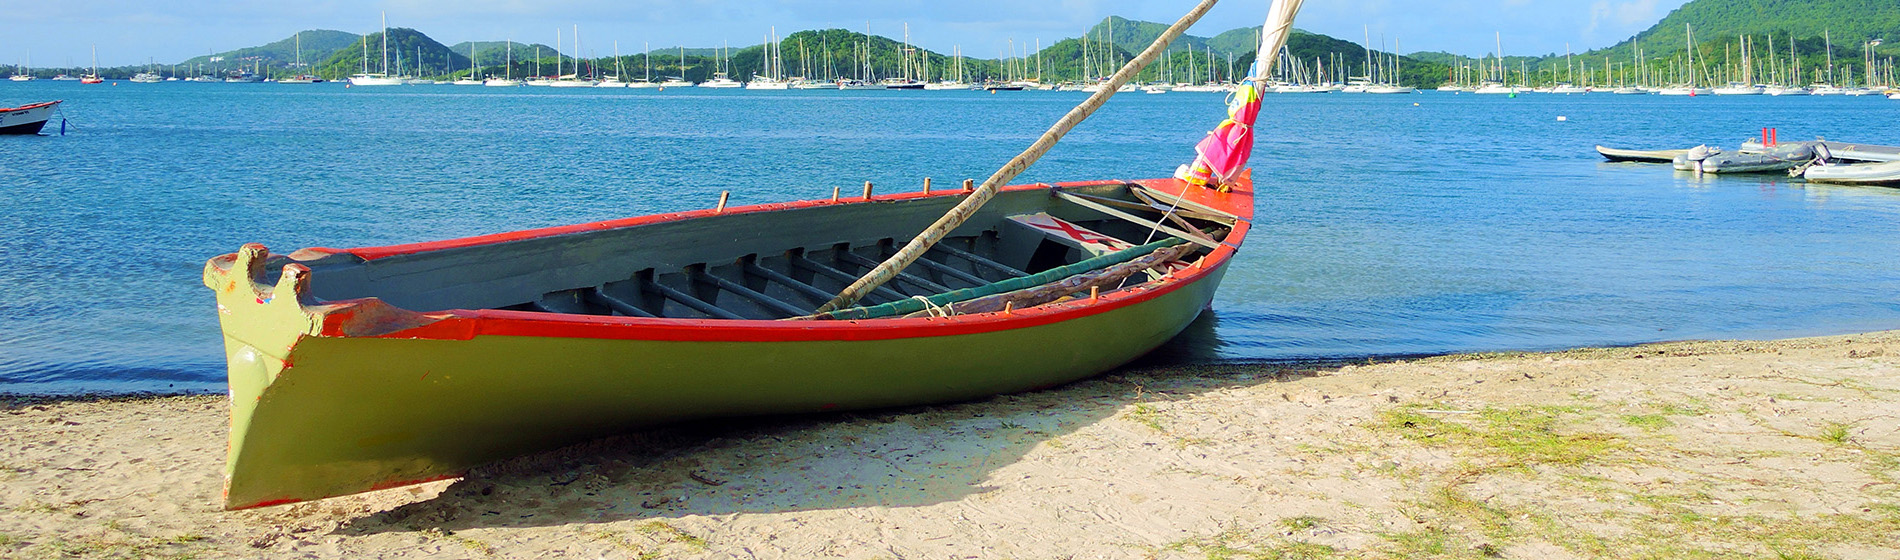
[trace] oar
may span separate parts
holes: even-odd
[[[835,298],[818,309],[820,313],[834,311],[851,305],[876,288],[889,281],[972,216],[996,194],[1001,187],[1032,165],[1072,129],[1090,116],[1137,74],[1164,53],[1168,46],[1216,4],[1217,0],[1202,0],[1197,6],[1170,27],[1139,55],[1116,72],[1102,88],[1059,120],[1027,149],[998,170],[970,195],[896,253],[847,287]]]

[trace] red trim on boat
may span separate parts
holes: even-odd
[[[1250,178],[1229,194],[1203,188],[1189,188],[1185,199],[1241,217],[1223,245],[1203,258],[1203,266],[1179,270],[1164,280],[1101,294],[1098,300],[1076,300],[1019,310],[938,318],[810,321],[682,319],[584,315],[496,310],[451,310],[425,314],[436,320],[418,327],[376,335],[368,338],[467,340],[481,335],[624,340],[749,342],[814,341],[865,341],[974,334],[1040,326],[1094,315],[1146,302],[1203,280],[1229,262],[1250,229],[1253,200]],[[314,251],[343,252],[370,259],[673,221],[716,215],[711,209],[413,244],[341,250],[318,248]],[[820,200],[729,208],[726,213],[762,212],[848,203]],[[347,337],[344,327],[352,313],[328,314],[320,335],[328,337]],[[945,192],[884,195],[873,200],[901,200],[935,196],[962,196],[961,190]],[[1155,187],[1183,185],[1172,179],[1133,182],[1175,195],[1181,191]],[[1127,184],[1123,181],[1093,181],[1056,184],[1055,188]],[[1025,185],[1005,187],[1009,191],[1048,189],[1053,185]],[[351,301],[333,301],[330,305],[349,306]]]
[[[64,102],[61,100],[56,100],[54,101],[37,103],[11,108],[0,108],[0,112],[27,110],[57,105]]]

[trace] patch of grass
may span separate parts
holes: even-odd
[[[1815,438],[1817,440],[1838,445],[1846,445],[1851,443],[1851,430],[1852,426],[1848,424],[1835,422],[1831,422],[1824,425]]]
[[[1129,418],[1159,433],[1167,433],[1166,426],[1160,421],[1161,413],[1149,403],[1137,403],[1128,414]]]
[[[56,505],[30,499],[13,509],[25,513],[55,513],[63,511],[66,508]]]
[[[1648,431],[1658,431],[1675,425],[1665,416],[1661,414],[1649,414],[1647,415],[1626,415],[1621,418],[1625,424]]]
[[[598,531],[586,534],[591,538],[608,543],[618,548],[633,554],[632,560],[654,560],[662,555],[657,551],[649,551],[631,541],[621,534],[610,531]]]
[[[184,560],[195,558],[203,551],[202,547],[191,544],[199,542],[202,538],[180,541],[177,537],[160,539],[144,537],[116,538],[101,535],[97,536],[76,536],[68,538],[55,538],[35,546],[30,546],[19,551],[31,558],[48,557],[115,558]]]
[[[1431,494],[1421,505],[1434,511],[1445,517],[1476,530],[1493,539],[1508,541],[1515,538],[1517,532],[1512,525],[1510,512],[1483,501],[1475,499],[1464,493],[1458,486],[1446,485]]]
[[[1572,407],[1518,407],[1503,409],[1487,408],[1470,415],[1460,415],[1461,422],[1426,412],[1420,406],[1408,406],[1382,412],[1379,427],[1397,433],[1406,439],[1428,445],[1465,447],[1502,461],[1490,468],[1524,467],[1538,464],[1571,465],[1607,462],[1611,454],[1626,447],[1626,443],[1615,435],[1558,430],[1562,416],[1580,414],[1583,409]]]
[[[1670,403],[1665,403],[1655,406],[1655,410],[1659,413],[1665,416],[1687,416],[1692,417],[1705,415],[1709,413],[1709,408],[1698,399],[1691,399],[1690,404]]]
[[[433,540],[444,540],[458,544],[469,550],[477,552],[484,556],[491,557],[497,555],[494,547],[484,542],[457,534],[452,531],[438,527],[426,529],[420,532],[425,536]]]
[[[650,521],[637,527],[637,531],[665,542],[675,542],[687,545],[696,549],[704,550],[709,547],[708,543],[702,538],[691,534],[683,530],[661,521]]]
[[[0,546],[9,546],[21,542],[18,538],[5,534],[0,534]]]
[[[1323,518],[1314,516],[1297,516],[1299,517],[1284,518],[1279,522],[1282,527],[1289,531],[1298,531],[1310,529],[1323,525],[1325,521]]]
[[[1191,550],[1199,552],[1209,560],[1327,560],[1339,557],[1339,551],[1328,545],[1276,539],[1257,540],[1247,533],[1238,529],[1229,529],[1216,535],[1186,539],[1165,545],[1160,551],[1184,552]]]
[[[1454,541],[1459,540],[1453,533],[1440,528],[1428,527],[1417,531],[1398,533],[1386,533],[1379,535],[1395,547],[1394,556],[1401,558],[1432,557],[1444,557],[1456,548]]]

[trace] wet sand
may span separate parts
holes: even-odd
[[[465,478],[302,504],[228,513],[217,509],[227,420],[224,397],[60,398],[14,397],[0,400],[0,557],[201,558],[1385,558],[1900,558],[1900,332],[1766,342],[1692,342],[1546,353],[1452,356],[1380,363],[1130,369],[1056,389],[958,405],[680,426],[604,440],[478,469]]]

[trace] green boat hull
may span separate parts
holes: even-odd
[[[707,342],[504,336],[478,336],[465,340],[298,336],[281,361],[290,366],[275,375],[267,373],[277,361],[252,343],[228,337],[234,432],[227,467],[226,507],[234,509],[323,498],[455,476],[470,467],[642,427],[705,418],[853,410],[960,401],[1057,385],[1101,373],[1146,353],[1178,334],[1210,303],[1222,271],[1216,270],[1199,281],[1143,302],[1099,314],[1031,327],[970,334],[859,341]]]
[[[909,194],[859,202],[815,201],[741,208],[387,248],[303,251],[277,256],[257,244],[207,262],[203,280],[216,294],[226,346],[232,407],[224,506],[233,509],[305,501],[457,476],[475,466],[645,427],[700,419],[842,411],[962,401],[1062,384],[1104,372],[1153,350],[1185,329],[1209,304],[1248,227],[1252,202],[1250,188],[1216,193],[1162,180],[1145,183],[1192,195],[1186,206],[1235,215],[1225,242],[1155,278],[1120,289],[1018,309],[943,317],[813,321],[649,317],[462,307],[417,311],[387,301],[447,301],[440,294],[514,302],[543,288],[519,289],[544,269],[570,275],[541,283],[555,288],[594,285],[607,276],[571,274],[574,268],[635,261],[654,248],[633,234],[650,230],[652,241],[673,239],[670,228],[697,227],[723,231],[757,231],[757,227],[706,226],[752,221],[773,223],[792,233],[729,238],[696,259],[717,264],[721,255],[772,254],[787,247],[829,246],[836,239],[874,240],[881,230],[906,230],[955,194]],[[1056,203],[1045,185],[1007,191],[996,213],[1042,211]],[[816,224],[852,223],[869,233],[799,226],[800,220]],[[1109,192],[1121,183],[1079,183],[1057,187]],[[489,276],[476,290],[454,282],[476,274]],[[313,293],[348,294],[363,295],[324,300]],[[863,216],[905,216],[882,224]],[[279,269],[275,285],[261,283]]]

